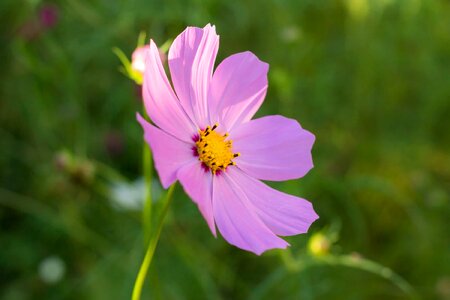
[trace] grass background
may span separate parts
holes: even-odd
[[[179,186],[161,239],[144,295],[145,299],[407,299],[450,299],[450,2],[443,0],[274,0],[214,1],[187,0],[78,1],[2,0],[0,4],[0,226],[0,299],[128,299],[143,252],[141,211],[124,208],[111,200],[117,192],[113,187],[138,180],[142,175],[142,132],[134,117],[142,105],[137,88],[118,71],[119,62],[110,49],[116,45],[129,55],[135,47],[139,32],[143,30],[160,45],[177,35],[188,25],[203,26],[207,23],[215,24],[221,37],[218,61],[233,53],[249,50],[270,64],[268,96],[257,115],[280,114],[299,120],[303,127],[315,133],[317,140],[313,150],[315,168],[301,180],[272,184],[282,190],[311,200],[321,218],[313,225],[309,234],[289,238],[292,252],[271,251],[259,257],[228,245],[221,237],[214,239],[196,208]],[[325,257],[354,257],[355,266],[347,266],[314,256],[307,246],[312,234],[321,234],[327,244]],[[384,276],[388,272],[364,270],[363,258],[389,268],[407,281],[415,289],[413,294],[406,293]],[[49,258],[57,261],[57,268],[64,271],[52,281],[44,268]],[[49,5],[58,18],[54,24],[45,27],[41,14]],[[126,188],[124,199],[132,198],[138,188],[138,183]],[[300,268],[292,267],[292,257],[302,263]]]

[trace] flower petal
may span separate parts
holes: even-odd
[[[305,175],[313,166],[311,151],[315,138],[313,134],[303,129],[297,121],[280,116],[266,116],[240,125],[229,134],[233,141],[233,151],[242,154],[235,159],[237,166],[249,175],[262,180],[269,180],[278,181],[299,178]]]
[[[208,112],[208,107],[207,98],[215,60],[217,54],[219,42],[219,37],[215,31],[215,27],[208,24],[203,29],[195,27],[189,27],[175,39],[169,51],[169,65],[175,90],[185,111],[189,113],[196,120],[198,127],[203,127],[210,124]]]
[[[318,217],[309,201],[278,191],[268,186],[262,182],[249,176],[237,168],[229,168],[228,174],[234,181],[239,183],[249,202],[253,205],[253,209],[268,228],[275,234],[283,236],[287,236],[299,234],[307,232],[310,226]]]
[[[211,100],[210,109],[211,118],[217,115],[218,120],[211,120],[213,123],[217,121],[225,126],[230,131],[234,126],[247,121],[251,119],[263,102],[267,89],[267,76],[269,65],[261,61],[252,53],[247,51],[247,52],[238,53],[228,57],[219,65],[214,73],[211,83],[210,96]]]
[[[189,118],[176,97],[169,83],[161,62],[159,51],[154,42],[150,40],[150,47],[148,51],[145,70],[143,86],[143,92],[144,102],[147,113],[155,124],[160,128],[181,140],[188,142],[191,140],[191,135],[197,131],[196,126]]]
[[[207,222],[210,229],[214,236],[216,236],[216,232],[213,213],[212,202],[212,176],[211,172],[204,169],[199,161],[195,159],[195,161],[181,168],[177,173],[178,180],[179,180],[185,191],[189,196],[198,206],[200,211]]]
[[[191,145],[175,138],[154,126],[150,124],[137,113],[137,119],[144,130],[144,138],[151,148],[155,163],[155,167],[159,175],[162,184],[164,188],[168,188],[171,184],[175,182],[178,169],[188,163],[196,160],[192,152]]]
[[[225,171],[221,175],[213,177],[213,204],[214,216],[218,229],[226,241],[235,246],[245,250],[253,252],[258,255],[269,249],[280,248],[286,248],[289,244],[285,241],[277,236],[267,227],[256,213],[254,207],[249,201],[247,196],[242,188]]]

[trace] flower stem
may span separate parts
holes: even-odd
[[[358,269],[366,271],[377,275],[390,281],[405,293],[409,295],[414,299],[418,299],[418,297],[413,289],[409,283],[400,276],[394,272],[390,269],[375,262],[361,257],[354,257],[350,255],[328,255],[321,258],[320,257],[320,261],[326,264],[331,265],[344,266]]]
[[[172,200],[175,184],[173,184],[169,189],[165,197],[159,220],[154,234],[150,240],[144,259],[140,267],[140,269],[135,281],[132,296],[132,300],[139,300],[141,296],[142,290],[143,285],[149,268],[151,264],[154,253],[161,233],[165,217],[168,211],[169,206]]]
[[[144,247],[147,247],[151,236],[152,228],[152,212],[153,208],[152,197],[152,183],[153,163],[151,150],[148,144],[144,140],[143,145],[142,157],[144,180],[145,191],[144,198],[144,205],[142,215],[143,233],[143,237]],[[143,102],[142,112],[145,119],[149,122],[149,119],[146,113],[146,108]]]
[[[296,259],[292,253],[291,248],[286,248],[288,249],[279,250],[278,252],[287,270],[293,272],[299,272],[304,268],[306,267],[304,261],[300,259]]]
[[[152,172],[153,164],[152,160],[151,151],[147,144],[144,142],[143,153],[143,171],[144,175],[145,187],[144,206],[142,216],[142,220],[144,236],[143,238],[145,247],[147,246],[150,239],[152,222]]]

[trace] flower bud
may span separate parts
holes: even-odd
[[[148,50],[149,50],[149,45],[144,45],[146,46],[139,47],[135,49],[132,55],[132,58],[131,67],[134,72],[140,73],[142,77],[145,71],[145,62]]]
[[[143,76],[145,72],[145,69],[147,53],[149,49],[149,45],[147,45],[136,48],[132,54],[131,65],[132,72],[133,72],[132,76],[139,85],[141,85],[143,81]],[[164,64],[166,60],[166,55],[164,52],[160,50],[160,58],[162,63]]]
[[[308,243],[308,249],[311,254],[315,256],[323,256],[329,253],[330,248],[331,244],[330,240],[322,233],[318,232],[318,233],[313,234]]]

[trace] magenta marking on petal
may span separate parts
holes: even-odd
[[[193,156],[198,157],[199,155],[197,149],[198,148],[194,146],[190,149],[193,151]]]
[[[204,163],[202,161],[201,165],[202,169],[206,172],[210,172],[210,170],[208,166]]]
[[[195,142],[197,142],[200,138],[199,134],[195,134],[192,136],[192,140]]]

